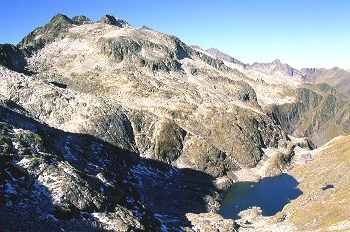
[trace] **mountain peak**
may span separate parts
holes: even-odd
[[[283,75],[295,78],[301,80],[302,80],[302,75],[300,70],[295,69],[289,65],[285,63],[282,63],[280,59],[276,59],[269,63],[260,63],[256,62],[251,65],[247,66],[248,69],[252,69],[269,75]]]
[[[131,28],[131,25],[125,21],[121,19],[119,19],[115,17],[112,15],[107,14],[107,15],[102,16],[102,17],[100,21],[102,23],[116,26],[120,28]]]
[[[93,23],[93,21],[87,17],[82,15],[78,16],[75,16],[71,19],[75,24],[80,25]]]
[[[210,53],[210,54],[219,59],[237,64],[244,66],[245,66],[245,64],[238,60],[223,52],[215,48],[210,48],[205,51],[209,53]]]
[[[63,14],[57,13],[59,14],[57,14],[50,20],[49,24],[59,24],[63,23],[68,24],[73,24],[73,21],[67,16]]]
[[[278,59],[276,59],[271,63],[276,64],[281,64],[282,62]]]
[[[71,19],[65,15],[59,13],[54,16],[47,24],[42,27],[37,28],[26,36],[22,40],[18,45],[19,48],[24,49],[26,54],[29,55],[33,54],[36,51],[40,49],[45,46],[45,44],[57,37],[61,33],[68,29],[68,28],[73,27],[76,23]]]

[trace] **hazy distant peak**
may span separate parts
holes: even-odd
[[[205,51],[209,53],[212,55],[216,58],[226,61],[245,66],[245,64],[238,60],[223,52],[222,52],[219,50],[215,48],[210,48]]]
[[[149,30],[153,30],[153,29],[145,25],[144,25],[140,28],[142,29]]]
[[[272,63],[275,64],[282,64],[282,63],[279,59],[275,59]]]
[[[302,81],[303,77],[302,73],[299,70],[295,69],[287,64],[286,63],[282,63],[280,59],[276,59],[269,63],[260,63],[256,62],[251,65],[247,65],[247,69],[250,69],[258,71],[269,75],[275,75],[280,74],[296,78]]]
[[[277,65],[287,65],[289,64],[282,63],[280,59],[274,59],[276,60],[271,61],[273,62],[267,63],[254,62],[252,65],[266,66]]]
[[[344,70],[342,69],[337,66],[335,66],[331,69],[334,71],[335,71]]]
[[[102,16],[102,17],[100,21],[102,23],[103,23],[116,26],[120,28],[132,28],[130,24],[127,22],[121,19],[116,18],[112,15],[107,14],[107,15]]]

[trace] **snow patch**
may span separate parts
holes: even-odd
[[[24,158],[22,159],[16,163],[17,165],[27,168],[29,167],[31,160],[27,158]]]
[[[51,219],[57,222],[58,221],[59,221],[55,216],[51,214],[47,214],[46,217],[47,219]]]
[[[183,231],[183,230],[176,228],[175,228],[170,225],[175,225],[179,224],[179,220],[175,218],[174,217],[173,215],[169,215],[159,214],[155,213],[154,216],[157,220],[161,222],[161,228],[160,228],[162,232],[173,231],[178,232]]]
[[[66,143],[65,146],[63,148],[65,151],[64,158],[70,161],[77,161],[77,159],[71,151],[71,150],[67,145]]]
[[[6,188],[5,192],[9,194],[17,194],[17,192],[13,186],[7,181],[6,182],[8,183],[5,183]]]
[[[11,207],[13,205],[12,202],[13,201],[8,200],[5,204],[6,207]]]
[[[113,186],[113,184],[109,181],[108,181],[104,175],[102,174],[104,173],[99,173],[95,176],[106,186]],[[102,189],[101,192],[103,192]],[[103,188],[102,186],[101,188]]]

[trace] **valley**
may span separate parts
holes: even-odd
[[[337,202],[347,206],[350,198],[343,190],[350,185],[350,181],[337,175],[348,172],[349,150],[347,136],[350,132],[349,73],[340,69],[295,69],[281,62],[246,64],[215,49],[204,50],[197,46],[189,46],[175,36],[161,33],[147,27],[135,28],[125,21],[106,14],[97,23],[84,16],[68,17],[58,13],[45,25],[32,31],[18,45],[0,44],[0,117],[1,201],[0,230],[29,230],[150,231],[212,231],[214,227],[220,231],[270,231],[282,226],[291,231],[300,231],[305,219],[309,221],[308,230],[316,231],[320,225],[326,230],[350,229],[350,225],[345,216],[341,218],[337,213],[347,215]],[[225,219],[217,213],[225,190],[234,183],[246,181],[258,181],[263,178],[276,176],[288,172],[297,182],[302,194],[273,216],[262,216],[258,208],[253,208],[237,220]],[[322,224],[314,222],[306,216],[310,210],[316,210],[314,217],[322,217]],[[325,209],[319,205],[335,205],[329,208],[329,219]],[[321,190],[329,184],[335,188]]]

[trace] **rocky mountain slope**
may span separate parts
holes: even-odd
[[[308,150],[327,141],[335,136],[350,133],[349,98],[327,84],[307,84],[304,76],[296,76],[297,71],[276,60],[268,70],[259,64],[246,65],[213,49],[205,51],[195,46],[188,46],[177,37],[160,33],[145,27],[136,29],[126,22],[109,15],[103,16],[99,22],[93,22],[83,15],[71,18],[58,14],[44,26],[34,30],[16,46],[6,44],[0,46],[0,81],[1,169],[1,230],[42,230],[62,228],[66,230],[128,230],[175,231],[210,230],[215,227],[228,232],[237,226],[232,220],[222,218],[214,212],[219,206],[221,189],[242,178],[242,172],[261,167],[255,175],[259,177],[278,174],[294,165],[289,163],[300,150]],[[31,223],[26,223],[32,215]],[[292,135],[303,139],[294,139]]]
[[[339,91],[345,95],[349,97],[350,95],[349,82],[350,84],[349,78],[350,80],[350,73],[345,70],[341,69],[337,67],[332,68],[334,69],[302,69],[302,73],[304,71],[306,80],[310,83],[326,83],[328,84]]]
[[[287,93],[295,99],[285,102],[276,99],[273,103],[268,99],[258,102],[264,107],[264,111],[277,121],[288,134],[292,134],[298,137],[303,136],[309,137],[315,145],[320,146],[336,136],[349,133],[349,97],[350,85],[346,84],[350,81],[350,75],[344,70],[337,68],[329,69],[318,69],[312,68],[299,70],[295,69],[288,65],[276,60],[271,63],[255,63],[251,65],[232,60],[229,55],[211,50],[207,50],[216,57],[222,57],[224,60],[229,61],[232,67],[236,68],[247,76],[253,78],[276,88],[277,83],[289,89],[281,89],[281,93]],[[254,86],[254,90],[259,94],[260,86]],[[282,99],[291,99],[286,96],[281,95]]]
[[[286,215],[286,221],[295,224],[297,228],[309,230],[314,230],[318,229],[332,231],[345,231],[350,229],[349,212],[346,208],[350,204],[350,200],[348,190],[350,182],[348,176],[343,173],[347,173],[350,166],[350,136],[344,136],[335,138],[314,153],[314,161],[294,169],[292,173],[300,183],[299,186],[304,193],[302,196],[285,207],[281,214]],[[313,218],[317,218],[318,222],[314,222]]]

